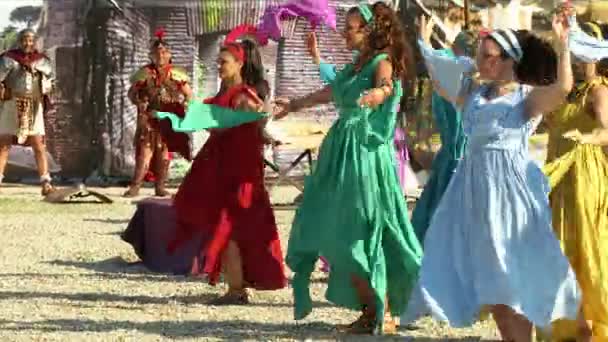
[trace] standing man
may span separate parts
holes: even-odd
[[[187,134],[174,132],[167,121],[159,121],[153,117],[152,112],[157,111],[170,112],[183,115],[185,111],[185,106],[192,96],[192,92],[187,73],[184,69],[173,66],[171,62],[171,53],[168,45],[164,38],[164,30],[158,30],[155,35],[150,52],[151,63],[138,70],[131,78],[132,85],[128,94],[130,99],[137,107],[138,112],[137,127],[135,139],[136,155],[135,171],[130,188],[123,196],[128,197],[135,197],[139,195],[139,191],[150,165],[155,177],[155,195],[162,197],[170,195],[164,186],[168,176],[169,160],[169,152],[177,152],[187,159],[191,160],[190,138]]]
[[[35,48],[36,36],[33,30],[27,29],[20,32],[18,38],[19,48],[8,51],[0,56],[0,183],[2,182],[10,148],[14,144],[28,144],[33,148],[40,177],[40,181],[42,189],[41,194],[45,196],[54,191],[48,169],[48,162],[46,157],[44,115],[50,104],[49,95],[53,87],[54,75],[50,59]]]

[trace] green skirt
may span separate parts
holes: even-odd
[[[312,311],[312,301],[309,293],[310,277],[319,256],[325,256],[331,265],[326,298],[337,305],[359,311],[362,307],[351,281],[352,274],[367,279],[374,292],[377,309],[377,328],[381,328],[384,316],[385,298],[388,297],[392,315],[399,315],[404,311],[417,277],[422,255],[422,249],[409,221],[407,207],[398,179],[392,136],[380,144],[367,144],[361,136],[357,121],[340,118],[330,130],[321,147],[318,162],[312,175],[307,178],[302,202],[296,213],[288,244],[287,263],[294,273],[293,284],[296,319],[302,319]]]

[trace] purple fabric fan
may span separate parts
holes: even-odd
[[[334,8],[329,6],[328,0],[300,0],[281,5],[267,7],[257,28],[258,39],[263,40],[269,38],[276,41],[280,40],[282,36],[281,27],[281,22],[296,17],[305,17],[311,25],[313,30],[319,25],[323,24],[336,31],[336,13]]]

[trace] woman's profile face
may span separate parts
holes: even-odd
[[[365,29],[365,24],[362,17],[359,13],[354,13],[347,15],[345,26],[343,33],[343,36],[345,40],[347,48],[350,50],[361,50],[365,43],[368,35],[367,31]]]
[[[219,56],[217,60],[218,70],[219,77],[223,80],[232,78],[239,74],[241,70],[243,64],[233,56],[230,52],[226,51],[222,51]]]
[[[509,63],[501,57],[501,48],[494,40],[486,38],[481,41],[476,58],[477,62],[478,71],[481,78],[487,80],[500,80],[501,76],[505,74],[505,68],[511,67]]]

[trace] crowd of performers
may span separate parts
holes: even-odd
[[[276,290],[288,286],[284,264],[291,268],[296,320],[304,318],[313,310],[309,287],[319,257],[330,265],[326,298],[336,305],[362,312],[360,318],[345,328],[347,332],[370,334],[395,333],[399,316],[402,325],[428,314],[455,327],[468,326],[491,313],[504,341],[530,341],[535,326],[541,339],[560,341],[572,339],[608,342],[608,159],[604,148],[608,145],[608,27],[597,23],[577,23],[567,7],[554,16],[552,44],[531,32],[520,30],[498,30],[481,34],[464,30],[448,50],[434,50],[430,43],[433,22],[421,18],[418,43],[434,85],[433,108],[443,144],[433,164],[431,175],[410,221],[396,163],[403,155],[393,141],[401,128],[397,116],[404,81],[415,77],[412,53],[396,12],[382,2],[355,6],[346,13],[343,35],[347,47],[354,52],[352,63],[340,68],[322,62],[311,35],[310,47],[326,86],[310,94],[292,99],[277,99],[272,110],[258,44],[252,39],[237,40],[230,34],[217,57],[221,86],[217,95],[202,102],[193,98],[186,73],[171,63],[171,49],[161,33],[153,43],[150,63],[135,74],[129,96],[138,108],[136,172],[126,196],[136,196],[149,169],[155,174],[157,196],[168,196],[164,186],[170,152],[192,159],[186,132],[205,128],[211,133],[173,199],[175,235],[166,242],[168,252],[175,253],[193,240],[198,247],[196,269],[216,285],[222,273],[229,290],[211,303],[218,305],[248,304],[253,290]],[[292,226],[285,261],[269,196],[264,184],[263,147],[269,142],[263,128],[270,114],[277,120],[307,108],[332,102],[340,115],[324,138],[314,170],[306,180],[304,193]],[[36,152],[44,192],[52,191],[44,158],[44,127],[41,120],[52,72],[45,56],[33,50],[33,33],[21,34],[22,48],[2,55],[3,109],[0,115],[0,178],[10,144],[29,142]],[[549,133],[548,160],[542,171],[528,155],[528,141],[543,116]]]

